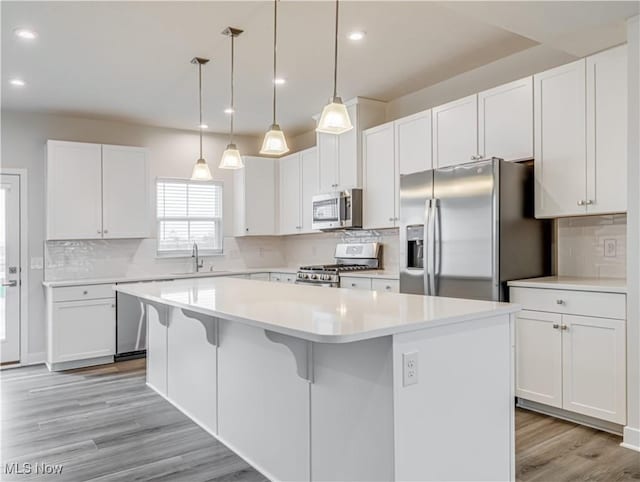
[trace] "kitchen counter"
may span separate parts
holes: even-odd
[[[331,343],[345,343],[418,330],[428,327],[514,313],[519,310],[519,306],[505,303],[344,289],[327,289],[319,292],[317,287],[288,284],[263,283],[252,280],[219,277],[204,279],[193,279],[153,283],[116,285],[115,290],[141,299],[186,309],[205,315],[236,321],[314,342]]]
[[[602,292],[619,293],[626,294],[627,290],[626,279],[610,278],[590,278],[576,277],[550,276],[548,277],[535,278],[512,281],[508,282],[508,286],[516,287],[531,288],[554,289],[584,291]]]
[[[150,283],[115,285],[114,290],[139,298],[147,316],[147,384],[215,438],[221,441],[271,480],[322,481],[356,480],[379,481],[426,480],[515,480],[513,353],[513,326],[518,306],[513,304],[337,288],[324,289],[313,286],[225,277],[210,277]]]

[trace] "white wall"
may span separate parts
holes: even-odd
[[[152,179],[156,177],[189,177],[192,166],[198,156],[198,133],[100,120],[31,113],[21,113],[2,111],[1,116],[1,153],[0,162],[3,167],[28,169],[28,257],[42,257],[44,248],[44,226],[45,190],[44,179],[45,141],[52,139],[148,147],[150,152],[150,175]],[[29,269],[29,356],[35,356],[45,350],[44,331],[44,315],[43,270]],[[232,229],[233,175],[231,171],[221,171],[217,169],[219,158],[227,143],[226,136],[210,134],[204,137],[204,157],[209,161],[214,178],[225,181],[224,209],[226,234],[230,234]],[[258,138],[237,137],[237,143],[242,153],[253,154],[259,150]]]
[[[638,188],[640,181],[640,17],[636,16],[628,21],[628,165],[628,230],[627,283],[628,287],[627,304],[627,399],[628,410],[627,425],[624,432],[624,443],[640,451],[640,195]]]

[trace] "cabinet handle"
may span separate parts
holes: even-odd
[[[83,295],[87,295],[88,293],[87,289],[86,291],[85,289],[83,292]]]
[[[352,288],[353,287],[356,287],[356,283],[351,283]]]
[[[561,327],[561,329],[566,331],[567,329],[568,331],[568,325],[564,324]]]
[[[593,200],[586,200],[585,204],[588,205],[592,205],[594,203]]]
[[[101,230],[97,230],[98,235],[99,234],[102,234],[102,231]]]
[[[392,217],[388,219],[390,220],[388,221],[393,222],[395,218]]]
[[[115,308],[115,304],[111,304],[111,308]]]
[[[392,290],[391,289],[391,286],[387,285],[386,287],[385,285],[385,289],[388,291]]]
[[[582,206],[585,205],[585,201],[583,200],[579,200],[577,203],[578,206]]]
[[[564,305],[565,303],[565,301],[561,299],[557,299],[556,302],[556,304],[560,305]]]
[[[559,329],[559,324],[555,323],[552,325],[553,329]]]
[[[103,232],[104,234],[108,234],[108,230],[105,229]]]
[[[245,228],[245,231],[248,232],[249,232],[249,228]]]

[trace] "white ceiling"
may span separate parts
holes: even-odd
[[[2,109],[52,112],[188,129],[197,126],[197,68],[188,62],[196,55],[213,59],[204,69],[204,116],[212,131],[225,132],[228,128],[228,118],[223,112],[229,101],[229,40],[219,33],[228,25],[246,30],[236,43],[236,128],[239,133],[256,134],[264,131],[271,119],[271,79],[272,1],[223,1],[219,2],[1,2],[2,39]],[[342,1],[338,92],[345,99],[359,95],[387,101],[541,43],[580,56],[624,41],[624,19],[638,13],[638,2],[460,2]],[[332,91],[333,1],[282,1],[279,10],[279,74],[287,79],[287,84],[279,88],[279,123],[290,135],[312,128],[311,116],[320,110]],[[16,27],[33,27],[40,35],[35,42],[20,41],[12,33]],[[365,40],[357,44],[344,36],[351,30],[367,31]],[[22,77],[28,84],[23,88],[8,86],[9,78]]]

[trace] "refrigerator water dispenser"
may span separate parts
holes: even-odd
[[[412,225],[406,227],[407,251],[407,268],[422,269],[424,268],[424,225]]]

